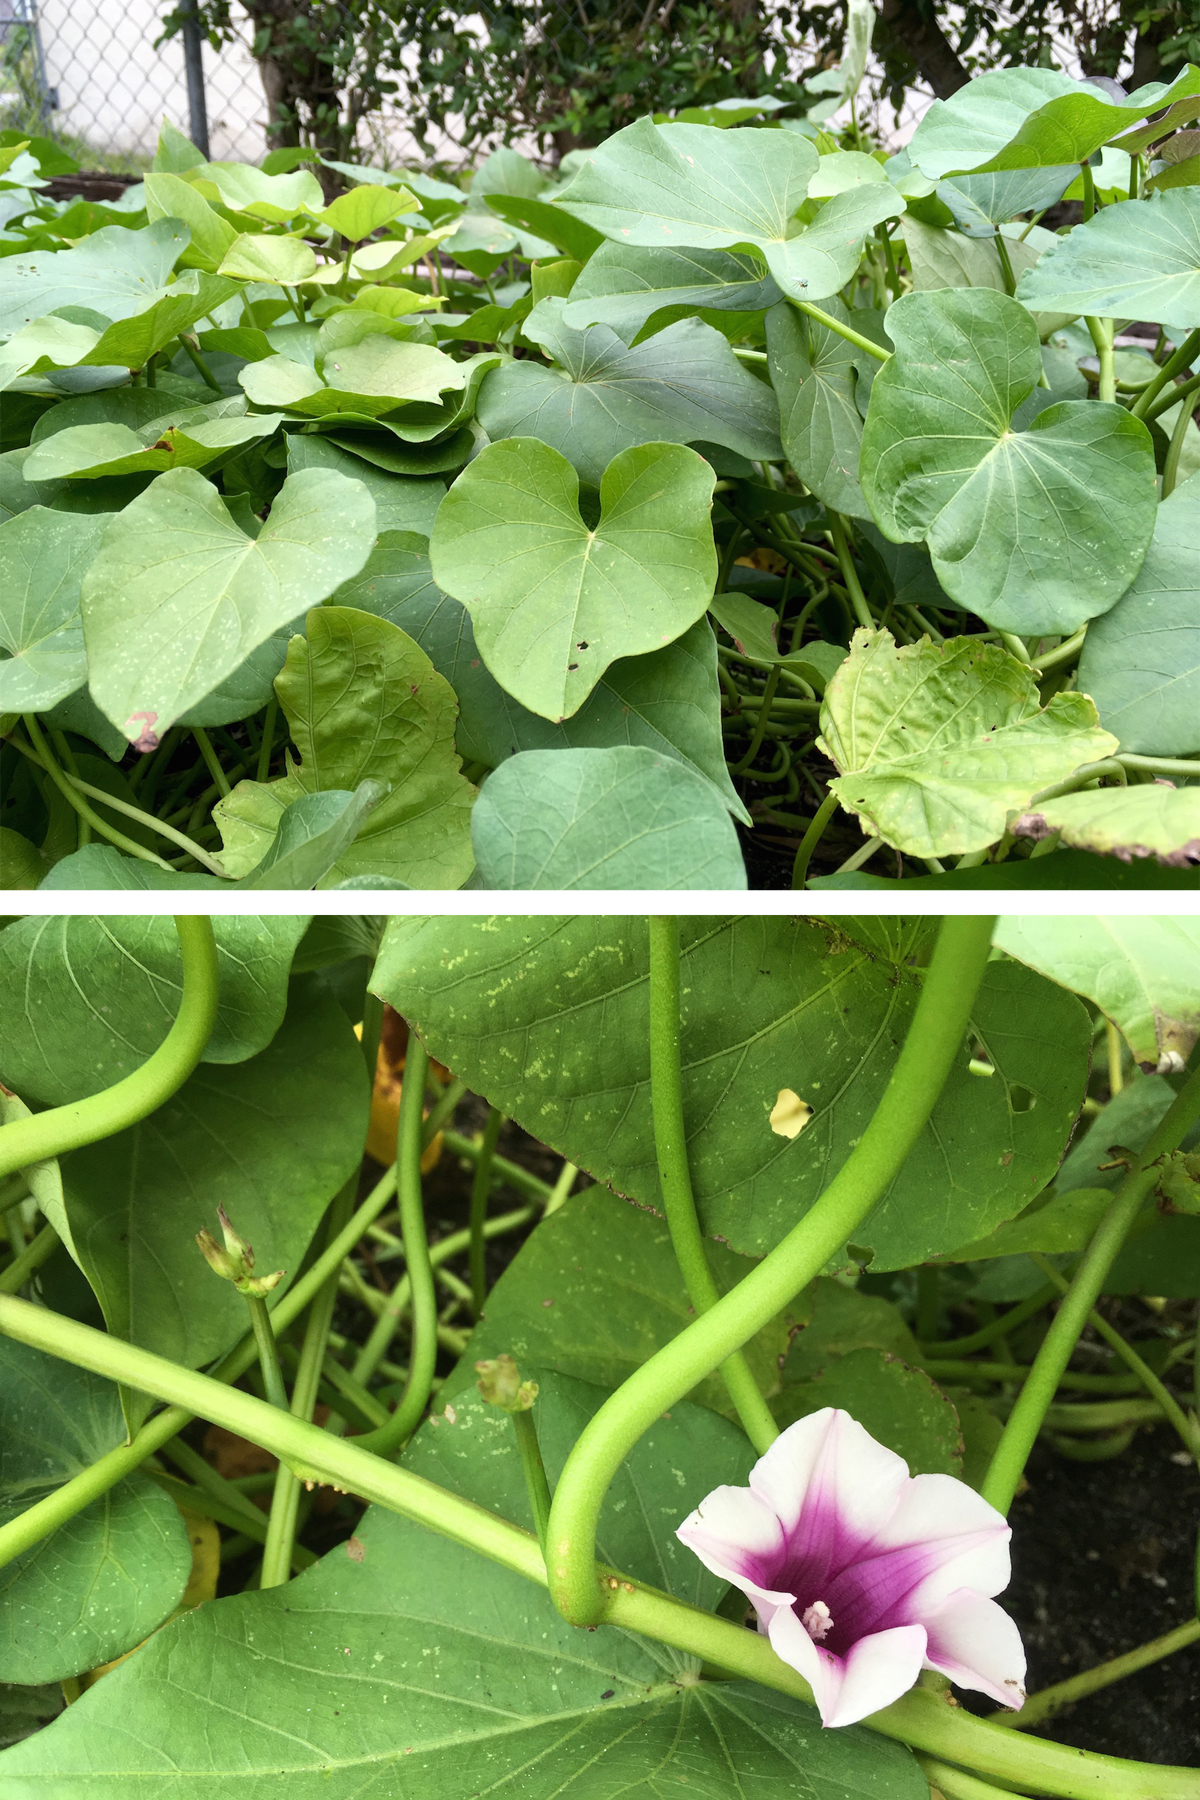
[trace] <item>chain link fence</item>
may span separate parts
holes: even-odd
[[[550,157],[604,136],[648,110],[671,111],[765,93],[807,109],[821,94],[821,60],[834,61],[829,24],[838,7],[753,0],[490,0],[470,14],[436,0],[398,6],[388,0],[177,0],[182,29],[163,37],[166,0],[0,0],[0,124],[52,134],[87,168],[135,174],[149,165],[164,115],[185,130],[215,159],[260,161],[269,147],[298,140],[277,130],[280,117],[296,121],[304,138],[353,161],[454,166],[474,161],[500,141]],[[908,138],[933,95],[919,71],[899,102],[884,102],[881,64],[872,57],[859,101],[859,120],[893,148]],[[269,37],[280,42],[282,20],[290,48],[285,59],[262,53]],[[1076,74],[1070,44],[1054,45],[1060,64]]]

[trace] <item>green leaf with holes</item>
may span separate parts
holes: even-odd
[[[709,516],[715,476],[710,464],[684,446],[651,444],[624,451],[609,464],[600,483],[600,519],[592,530],[579,514],[577,474],[563,455],[534,438],[514,438],[487,447],[454,483],[439,511],[429,549],[437,586],[467,606],[482,659],[502,686],[531,711],[556,722],[576,712],[616,657],[660,649],[701,617],[712,592],[717,567]]]
[[[1035,793],[1065,779],[1082,765],[1113,755],[1118,741],[1100,727],[1093,702],[1084,694],[1059,692],[1043,708],[1033,672],[1000,646],[962,638],[897,647],[889,631],[856,631],[850,653],[829,682],[822,705],[819,747],[839,771],[829,788],[872,836],[880,836],[905,854],[932,858],[984,849],[1001,837],[1014,811],[1026,808]]]
[[[876,1104],[921,988],[913,936],[902,933],[890,948],[861,948],[833,923],[750,917],[683,921],[683,1080],[689,1159],[704,1228],[744,1253],[763,1254],[806,1212],[845,1159]],[[644,1204],[661,1205],[649,1112],[647,945],[644,920],[559,918],[480,921],[393,919],[372,982],[418,1029],[432,1053],[536,1135],[603,1181]],[[1052,1178],[1086,1089],[1091,1029],[1085,1009],[1041,978],[1002,962],[989,968],[966,1042],[932,1118],[888,1194],[855,1234],[856,1246],[875,1252],[875,1268],[902,1267],[1015,1216]],[[785,1088],[813,1107],[812,1119],[794,1139],[776,1135],[768,1118]],[[1000,1076],[977,1078],[967,1066],[975,1044],[985,1047]],[[553,1056],[533,1052],[535,1024],[538,1043],[554,1042]]]

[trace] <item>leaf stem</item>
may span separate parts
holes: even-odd
[[[20,1251],[0,1274],[0,1293],[16,1293],[54,1252],[59,1242],[58,1234],[50,1224],[46,1224],[40,1232]]]
[[[265,783],[268,778],[271,758],[273,753],[276,722],[278,714],[278,700],[273,692],[265,709],[256,774],[256,780],[260,783]]]
[[[673,915],[649,918],[649,1007],[650,1091],[657,1167],[672,1244],[691,1304],[698,1318],[709,1312],[721,1297],[711,1270],[697,1214],[689,1166],[682,1086],[680,938],[678,920]],[[741,1349],[737,1349],[720,1363],[720,1373],[748,1438],[761,1455],[780,1434]]]
[[[425,1226],[421,1172],[422,1124],[429,1056],[415,1032],[410,1032],[399,1108],[396,1168],[401,1230],[408,1279],[411,1286],[413,1318],[409,1377],[403,1394],[387,1424],[358,1438],[357,1444],[385,1457],[400,1448],[419,1424],[428,1402],[436,1367],[438,1343],[437,1297]],[[456,1084],[450,1083],[438,1104],[443,1104]],[[355,1378],[363,1379],[356,1366]]]
[[[206,385],[219,397],[223,397],[223,392],[206,359],[199,349],[197,340],[187,333],[180,333],[180,342],[186,354]]]
[[[1200,1060],[1124,1179],[1079,1263],[1066,1294],[1038,1350],[1029,1375],[1015,1403],[980,1490],[984,1498],[1000,1512],[1007,1514],[1044,1418],[1108,1274],[1143,1203],[1157,1181],[1156,1159],[1179,1146],[1200,1109]]]
[[[315,1480],[333,1483],[496,1561],[540,1586],[547,1585],[547,1569],[533,1535],[390,1461],[363,1451],[360,1440],[342,1440],[231,1386],[28,1302],[0,1295],[0,1332],[140,1391],[178,1403],[159,1419],[199,1414],[275,1452]],[[872,1730],[953,1763],[1060,1800],[1146,1800],[1200,1800],[1200,1772],[1163,1765],[1149,1766],[1016,1735],[945,1704],[943,1696],[918,1687],[866,1721]],[[811,1689],[796,1672],[778,1658],[766,1638],[603,1568],[607,1623],[672,1646],[735,1675],[811,1704]]]
[[[205,763],[222,798],[227,797],[231,791],[230,784],[216,753],[206,730],[198,726],[192,726],[191,730]]]
[[[76,813],[95,831],[113,845],[140,860],[152,862],[167,872],[174,872],[165,860],[128,837],[100,817],[75,788],[70,777],[60,767],[52,755],[34,714],[24,714],[23,721],[42,768]],[[18,749],[22,748],[15,737],[12,741]]]
[[[524,1409],[510,1413],[514,1428],[538,1543],[544,1560],[546,1553],[548,1523],[552,1501],[532,1409]]]
[[[844,521],[840,514],[828,510],[831,535],[845,586],[859,625],[869,630],[875,629],[876,621],[866,600],[847,541]]]
[[[1084,321],[1088,329],[1097,352],[1099,363],[1099,378],[1098,399],[1103,402],[1116,403],[1116,384],[1113,333],[1113,320],[1087,316]],[[1089,173],[1085,168],[1085,185]]]
[[[1143,419],[1148,424],[1163,413],[1168,411],[1181,400],[1186,400],[1200,388],[1200,373],[1176,386],[1168,393],[1160,394],[1156,400],[1147,406]]]
[[[316,1294],[307,1321],[291,1402],[291,1416],[308,1424],[312,1420],[338,1289],[337,1273],[332,1271]],[[277,1470],[265,1541],[259,1584],[262,1590],[285,1583],[290,1577],[297,1525],[301,1483],[281,1457]],[[357,1171],[334,1199],[329,1215],[328,1238],[336,1238],[352,1207],[357,1180]],[[279,1370],[275,1341],[268,1327],[270,1354]]]
[[[138,1070],[99,1093],[0,1127],[0,1176],[112,1135],[135,1124],[168,1100],[185,1082],[204,1053],[216,1019],[220,975],[211,920],[204,915],[175,917],[183,967],[180,1009],[164,1041]]]
[[[130,1442],[118,1446],[0,1528],[0,1568],[51,1533],[106,1492],[177,1436],[194,1415],[176,1403],[174,1389],[161,1397],[173,1403],[142,1427]],[[395,1169],[387,1170],[338,1237],[284,1295],[270,1314],[273,1332],[278,1336],[300,1316],[331,1272],[337,1273],[345,1256],[395,1194]],[[227,1355],[209,1378],[219,1385],[234,1382],[256,1361],[256,1345],[250,1332]]]
[[[491,1190],[493,1161],[498,1138],[506,1117],[496,1107],[490,1107],[472,1182],[469,1218],[469,1266],[472,1301],[476,1317],[483,1311],[487,1293],[485,1255],[486,1247],[485,1228],[487,1208]]]
[[[275,1336],[271,1325],[268,1307],[262,1297],[247,1292],[245,1296],[267,1397],[271,1404],[287,1410],[289,1402],[280,1364]]]
[[[1164,502],[1174,491],[1178,475],[1178,471],[1188,427],[1192,422],[1192,401],[1188,398],[1181,400],[1178,414],[1172,432],[1163,468],[1160,499]]]
[[[788,295],[789,303],[827,329],[840,336],[881,363],[886,363],[893,354],[811,303]]]
[[[806,885],[808,867],[812,856],[839,804],[838,796],[830,789],[803,837],[797,851],[794,863],[791,884],[793,890],[803,890]]]
[[[1177,776],[1187,779],[1200,780],[1200,758],[1192,760],[1166,758],[1132,753],[1120,752],[1114,760],[1126,769],[1170,776]]]
[[[1158,370],[1130,407],[1131,416],[1144,418],[1148,409],[1156,400],[1168,382],[1173,382],[1176,376],[1191,365],[1200,349],[1200,329],[1192,331]]]
[[[601,1507],[616,1468],[653,1421],[748,1340],[823,1269],[885,1193],[926,1124],[962,1044],[990,951],[993,918],[952,916],[944,919],[908,1032],[882,1098],[849,1157],[808,1212],[758,1265],[730,1292],[644,1363],[601,1407],[579,1437],[562,1472],[554,1499],[550,1538],[551,1593],[560,1612],[573,1624],[593,1624],[604,1616],[606,1600],[595,1575],[595,1539]]]
[[[1194,1619],[1131,1651],[1028,1697],[1019,1713],[1000,1711],[989,1715],[990,1722],[1015,1730],[1022,1730],[1042,1724],[1070,1705],[1200,1640],[1200,1620]]]
[[[1100,1313],[1093,1309],[1085,1321],[1128,1367],[1141,1385],[1158,1403],[1191,1455],[1200,1463],[1200,1432],[1188,1418],[1168,1388],[1137,1352]],[[1065,1295],[1071,1284],[1044,1255],[1034,1252],[1029,1257],[1044,1275]]]
[[[920,1344],[922,1355],[932,1357],[942,1356],[965,1357],[1018,1327],[1047,1305],[1055,1296],[1055,1289],[1050,1283],[989,1322],[974,1333],[962,1338]]]

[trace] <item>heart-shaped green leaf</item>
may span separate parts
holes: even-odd
[[[257,233],[237,235],[224,254],[217,273],[247,281],[285,285],[295,285],[311,280],[318,270],[314,251],[303,239]]]
[[[262,863],[287,807],[306,793],[356,791],[365,783],[378,783],[385,793],[319,885],[363,874],[399,878],[411,887],[458,888],[472,870],[469,821],[474,791],[462,776],[454,746],[455,696],[424,653],[402,630],[385,620],[341,605],[315,609],[306,620],[307,638],[294,637],[276,687],[300,759],[283,779],[265,785],[244,780],[213,810],[225,844],[223,864],[230,876],[248,875]]]
[[[288,471],[316,468],[328,469],[363,484],[375,503],[377,532],[380,536],[386,532],[419,533],[427,538],[432,529],[438,508],[445,494],[445,485],[441,480],[410,478],[389,472],[351,453],[327,436],[298,430],[287,435]],[[357,581],[365,579],[366,567],[350,579]],[[359,604],[348,600],[343,604]]]
[[[79,612],[80,583],[97,552],[106,524],[105,517],[52,512],[37,504],[0,524],[0,646],[6,654],[0,662],[0,710],[9,713],[45,710],[78,689],[88,676]]]
[[[730,781],[723,748],[715,639],[703,619],[662,650],[616,660],[572,718],[555,724],[526,709],[499,685],[478,654],[468,612],[433,583],[425,539],[411,534],[391,534],[380,540],[360,575],[339,590],[338,603],[378,614],[401,627],[418,643],[455,692],[460,710],[455,742],[463,758],[494,768],[519,751],[603,748],[635,743],[676,758],[711,781],[742,824],[750,820]]]
[[[787,304],[779,304],[767,314],[766,325],[770,375],[779,400],[783,447],[789,463],[811,492],[835,510],[854,517],[869,517],[858,475],[864,421],[855,396],[865,388],[866,364],[874,360],[829,329],[812,321]],[[849,325],[850,316],[840,300],[830,298],[823,309]]]
[[[479,1321],[446,1385],[447,1399],[472,1390],[475,1361],[507,1351],[521,1366],[535,1365],[607,1388],[618,1387],[690,1322],[693,1313],[664,1220],[596,1185],[575,1196],[534,1230],[489,1293],[486,1315]],[[769,1396],[779,1392],[781,1364],[796,1326],[804,1324],[810,1309],[803,1294],[757,1332],[745,1348],[759,1390]],[[719,1292],[729,1292],[755,1266],[723,1244],[706,1246]],[[686,1401],[726,1414],[733,1410],[721,1376],[715,1372],[698,1384]]]
[[[1155,755],[1184,756],[1200,751],[1200,568],[1196,556],[1200,538],[1200,475],[1195,475],[1160,504],[1150,547],[1136,579],[1115,607],[1090,626],[1080,661],[1078,686],[1095,700],[1102,723],[1119,736],[1123,749]]]
[[[1167,324],[1200,319],[1200,188],[1184,187],[1104,209],[1065,237],[1019,280],[1018,299],[1033,309],[1145,320]]]
[[[725,803],[713,785],[677,759],[638,745],[605,749],[529,751],[509,758],[486,782],[472,816],[472,841],[483,886],[500,889],[739,889],[747,884],[738,838]]]
[[[185,171],[187,178],[204,197],[223,203],[231,210],[273,223],[285,222],[301,213],[319,212],[324,204],[324,196],[318,179],[308,169],[272,175],[249,164],[220,161]]]
[[[1012,416],[1040,379],[1041,361],[1037,329],[1022,305],[993,290],[946,289],[904,297],[886,315],[896,352],[873,381],[859,469],[865,497],[884,535],[895,542],[927,541],[937,578],[948,594],[998,628],[1031,633],[1065,633],[1114,604],[1137,573],[1153,532],[1157,503],[1152,444],[1147,429],[1118,405],[1065,401],[1039,413],[1028,432],[1013,431]]]
[[[929,1785],[909,1751],[862,1726],[823,1731],[814,1710],[748,1683],[703,1679],[693,1659],[621,1631],[578,1632],[559,1618],[543,1590],[484,1558],[375,1507],[357,1529],[351,1557],[340,1544],[298,1583],[217,1601],[178,1621],[76,1702],[49,1733],[17,1745],[0,1757],[0,1779],[18,1800],[45,1784],[85,1783],[92,1800],[120,1800],[134,1787],[158,1780],[168,1756],[176,1800],[219,1795],[233,1766],[239,1783],[319,1790],[329,1800],[352,1800],[367,1787],[455,1800],[486,1785],[528,1800],[647,1800],[680,1785],[701,1800],[729,1794],[731,1778],[751,1800],[792,1789],[813,1800],[923,1800]],[[717,1482],[744,1482],[747,1446],[736,1426],[682,1402],[640,1440],[614,1481],[600,1520],[597,1551],[607,1563],[704,1609],[713,1606],[721,1586],[674,1538],[674,1528]],[[404,1456],[413,1472],[529,1527],[530,1517],[512,1426],[473,1394],[424,1427]],[[552,1481],[605,1391],[548,1374],[536,1409],[539,1434]]]
[[[634,247],[621,242],[603,241],[575,282],[563,310],[564,324],[577,329],[596,324],[607,324],[630,344],[650,318],[668,308],[755,312],[778,303],[780,291],[755,258],[718,251]]]
[[[162,475],[111,522],[85,580],[81,604],[93,699],[130,739],[152,748],[169,725],[231,674],[260,643],[358,570],[366,560],[376,534],[373,500],[361,484],[329,470],[309,469],[287,478],[257,539],[248,538],[234,522],[215,488],[194,470],[178,469]]]
[[[881,221],[902,214],[905,205],[889,183],[873,184],[835,196],[806,229],[797,231],[795,218],[820,161],[811,143],[795,134],[748,127],[731,133],[701,125],[658,125],[644,117],[590,151],[558,203],[616,242],[635,246],[757,251],[782,292],[816,301],[837,291],[855,269],[865,236]]]
[[[165,1039],[179,1009],[182,965],[177,935],[169,918],[152,916],[104,919],[65,916],[19,920],[0,937],[0,1039],[4,1046],[2,1067],[4,1083],[28,1099],[58,1106],[98,1092],[139,1069]],[[227,917],[214,919],[220,986],[216,1021],[202,1060],[213,1063],[240,1063],[267,1047],[283,1020],[291,956],[308,922],[302,917]]]
[[[69,1678],[128,1652],[164,1622],[181,1599],[190,1574],[192,1553],[183,1519],[173,1500],[142,1472],[137,1470],[32,1548],[0,1569],[0,1681],[30,1685]],[[122,1444],[127,1436],[116,1386],[91,1373],[7,1338],[0,1340],[0,1523],[8,1524],[31,1505]]]
[[[111,320],[126,319],[154,304],[168,284],[175,259],[188,243],[188,231],[175,220],[163,219],[136,233],[121,226],[105,226],[69,250],[32,252],[7,259],[5,292],[0,301],[0,335],[7,335],[66,306],[84,307]]]
[[[1112,755],[1118,740],[1100,727],[1093,702],[1081,693],[1058,693],[1042,708],[1033,672],[1002,648],[965,638],[897,647],[889,631],[858,630],[850,652],[827,688],[822,706],[820,748],[840,770],[829,786],[870,836],[880,836],[907,856],[938,857],[982,849],[1000,839],[1011,811],[1025,807],[1036,792],[1070,776],[1080,765]]]
[[[195,266],[211,273],[215,272],[238,233],[197,190],[193,184],[170,171],[149,173],[145,178],[144,189],[147,217],[151,223],[163,218],[181,221],[191,233],[190,242],[181,259],[185,266]]]
[[[578,477],[568,461],[549,446],[525,437],[490,445],[454,483],[440,509],[429,549],[437,585],[467,606],[481,655],[498,681],[530,710],[556,721],[575,713],[615,657],[660,648],[701,617],[712,591],[716,562],[709,517],[715,473],[697,453],[682,446],[652,444],[624,451],[609,464],[600,483],[601,517],[592,531],[578,511]]]
[[[250,401],[258,407],[282,408],[316,418],[335,413],[361,412],[371,419],[411,403],[440,404],[443,393],[466,386],[468,369],[428,344],[395,340],[381,333],[325,356],[323,376],[279,354],[249,365],[238,376]]]
[[[712,442],[754,460],[780,460],[778,408],[771,390],[741,366],[723,334],[695,318],[681,321],[631,349],[605,324],[578,331],[563,324],[563,300],[550,298],[540,304],[523,324],[522,335],[541,346],[558,366],[549,368],[531,360],[509,361],[488,375],[480,391],[477,417],[490,438],[535,437],[566,455],[585,484],[598,487],[607,464],[624,449],[651,442]]]

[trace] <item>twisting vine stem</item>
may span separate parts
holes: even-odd
[[[1156,1160],[1179,1145],[1200,1110],[1200,1067],[1198,1063],[1143,1150],[1138,1154],[1079,1263],[1066,1295],[1040,1346],[1002,1434],[980,1491],[999,1512],[1007,1514],[1044,1418],[1107,1276],[1142,1204],[1156,1183]]]
[[[207,916],[176,916],[175,921],[183,964],[180,1009],[163,1043],[138,1070],[102,1092],[0,1127],[0,1177],[107,1137],[140,1121],[167,1101],[179,1089],[198,1064],[215,1024],[219,989],[219,974],[213,926]]]
[[[658,1172],[672,1243],[690,1301],[698,1317],[707,1313],[721,1297],[710,1267],[697,1215],[689,1167],[682,1095],[680,941],[678,920],[672,916],[649,918],[650,1087]],[[778,1437],[778,1429],[740,1348],[721,1362],[720,1373],[748,1437],[761,1454]]]
[[[962,1044],[990,950],[993,918],[945,918],[907,1036],[878,1107],[850,1156],[810,1211],[740,1284],[639,1368],[596,1413],[577,1441],[558,1482],[551,1514],[549,1568],[552,1597],[565,1618],[581,1626],[603,1619],[611,1598],[597,1579],[595,1563],[596,1532],[604,1496],[623,1459],[655,1420],[753,1335],[824,1268],[886,1192],[927,1121]]]

